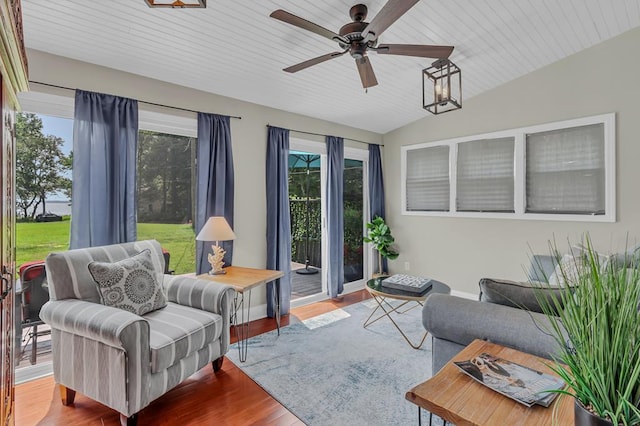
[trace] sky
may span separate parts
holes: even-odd
[[[43,135],[53,135],[61,138],[65,141],[61,149],[65,155],[69,154],[73,147],[73,120],[38,114],[36,115],[42,120],[43,126]],[[66,200],[66,196],[62,193],[51,194],[47,199],[47,201],[61,201]],[[71,171],[65,173],[66,177],[71,178]]]
[[[66,119],[38,114],[36,115],[42,120],[43,126],[43,133],[46,135],[54,135],[63,139],[65,142],[62,149],[65,155],[69,154],[73,147],[73,119]]]

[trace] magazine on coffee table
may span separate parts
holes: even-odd
[[[489,388],[529,407],[536,404],[548,407],[559,393],[553,391],[565,388],[565,383],[562,379],[486,353],[482,354],[470,360],[453,363],[463,372]]]
[[[432,286],[431,279],[412,276],[401,274],[395,274],[381,281],[382,287],[408,291],[414,293],[422,293],[429,289]]]

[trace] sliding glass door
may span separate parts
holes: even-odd
[[[364,275],[363,223],[365,211],[364,205],[365,195],[364,188],[366,187],[364,180],[365,176],[364,169],[365,164],[362,160],[358,160],[345,157],[344,172],[344,273],[345,283],[355,282],[363,279]]]
[[[327,284],[326,271],[327,248],[325,200],[326,192],[326,144],[292,138],[290,143],[289,166],[289,199],[291,216],[292,248],[292,300],[307,298],[311,301],[323,297],[326,293]],[[344,185],[344,283],[353,286],[360,284],[368,273],[368,257],[363,249],[362,238],[368,216],[366,206],[368,206],[367,191],[367,151],[345,147]]]
[[[323,292],[322,270],[323,250],[322,230],[323,208],[322,198],[323,188],[322,180],[324,163],[320,154],[308,152],[291,150],[289,156],[289,202],[291,219],[292,287],[292,299],[318,294]]]

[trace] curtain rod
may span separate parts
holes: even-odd
[[[286,129],[288,130],[292,132],[320,136],[328,136],[318,133],[310,132],[306,131],[291,129]],[[342,139],[345,139],[366,144],[371,144],[380,146],[384,146],[384,144],[368,142],[356,139],[346,137]],[[278,126],[273,126],[267,123],[266,127],[271,127],[286,128]]]
[[[185,108],[178,107],[166,105],[145,101],[137,100],[137,102],[146,104],[156,106],[173,109],[196,113],[201,112]],[[29,80],[29,83],[32,83],[52,87],[62,89],[75,91],[75,89],[68,87],[41,82]],[[238,119],[242,119],[242,116],[228,116],[231,118]]]

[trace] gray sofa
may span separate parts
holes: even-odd
[[[472,300],[450,295],[434,294],[428,297],[423,308],[423,325],[430,334],[433,342],[432,371],[436,373],[460,351],[475,339],[482,339],[549,359],[558,349],[557,342],[544,330],[548,330],[548,322],[544,314],[519,308],[520,303],[511,303],[508,297],[504,299],[489,297],[481,292],[479,300]],[[555,268],[555,260],[550,256],[534,256],[528,274],[530,279],[536,281],[546,281]],[[482,279],[480,285],[482,290],[483,286],[492,285],[496,280]],[[499,280],[515,287],[521,284],[513,281]]]
[[[160,244],[154,240],[129,243],[52,253],[45,259],[51,299],[42,309],[40,315],[52,330],[53,366],[55,381],[59,384],[63,405],[71,405],[77,391],[119,412],[122,424],[135,425],[138,412],[210,362],[215,372],[221,368],[224,354],[228,351],[230,338],[230,319],[234,290],[226,285],[184,276],[164,275],[164,258]],[[108,264],[130,262],[133,256],[139,256],[149,251],[147,265],[150,274],[154,274],[166,298],[166,306],[138,315],[121,308],[105,305],[88,267],[94,260]],[[139,298],[139,289],[128,287],[127,292],[136,290]]]
[[[558,293],[572,291],[570,287],[563,286],[545,285],[542,292],[536,291],[532,288],[531,282],[547,283],[559,261],[564,262],[559,256],[533,255],[531,261],[527,282],[519,282],[486,278],[479,280],[480,294],[478,301],[448,295],[434,294],[428,297],[423,307],[423,325],[430,334],[433,342],[432,371],[436,373],[460,351],[475,339],[483,339],[542,357],[549,358],[558,353],[559,344],[548,332],[550,328],[549,322],[540,308],[536,295],[558,300]],[[609,255],[603,255],[592,251],[601,267],[608,266],[615,268],[637,268],[640,263],[640,244],[625,251]],[[587,247],[583,245],[571,246],[569,255],[575,258],[586,253]],[[567,265],[563,265],[563,273],[571,268]],[[564,344],[570,344],[566,335]]]

